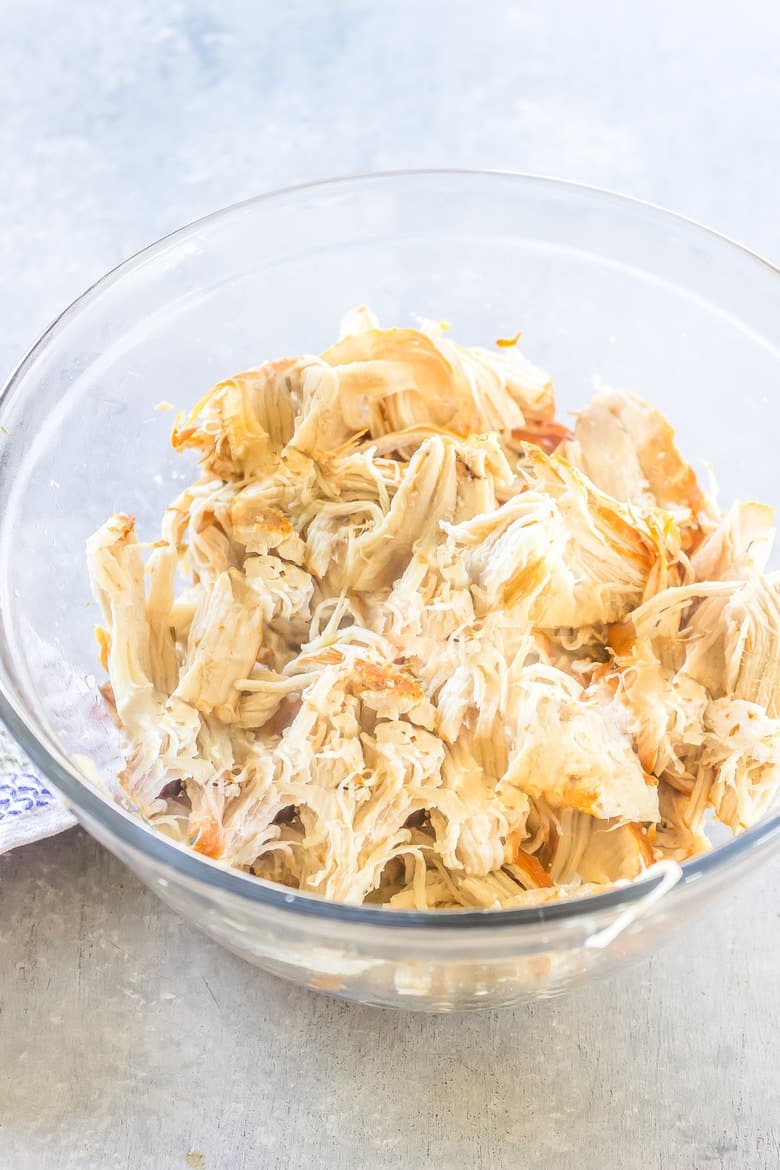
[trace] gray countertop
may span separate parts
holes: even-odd
[[[278,982],[225,953],[178,919],[79,829],[0,858],[0,1170],[248,1170],[323,1166],[347,1170],[399,1167],[666,1170],[774,1170],[780,1166],[780,1094],[778,1084],[780,859],[742,885],[645,965],[563,1000],[471,1017],[414,1017],[343,1005]],[[8,369],[58,309],[124,256],[186,220],[260,190],[338,172],[420,165],[504,167],[550,173],[619,189],[677,208],[780,260],[780,11],[775,2],[604,3],[363,3],[107,0],[5,0],[0,45],[0,137],[5,176],[0,191],[0,364]]]

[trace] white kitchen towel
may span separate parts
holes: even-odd
[[[0,724],[0,854],[18,846],[53,835],[75,824],[75,819],[56,796],[50,792],[27,758]]]

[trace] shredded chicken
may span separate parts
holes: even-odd
[[[780,789],[780,577],[765,572],[773,537],[771,508],[747,502],[722,513],[703,492],[661,413],[635,396],[601,387],[570,428],[556,418],[552,380],[505,340],[496,352],[458,345],[437,326],[383,330],[368,308],[346,317],[340,339],[322,354],[271,361],[219,384],[174,426],[173,446],[199,452],[201,476],[167,508],[159,541],[139,543],[132,516],[114,514],[88,542],[89,574],[105,618],[97,642],[111,681],[103,689],[124,738],[123,788],[152,827],[223,864],[333,900],[422,909],[535,905],[632,880],[660,858],[683,860],[710,847],[706,826],[715,817],[737,833],[764,815]]]

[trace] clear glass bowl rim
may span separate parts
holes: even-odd
[[[350,905],[303,893],[226,867],[167,839],[88,787],[66,761],[52,754],[32,730],[0,678],[0,718],[31,759],[69,802],[121,841],[123,845],[195,883],[294,915],[301,914],[340,923],[395,929],[513,928],[572,920],[630,905],[654,891],[664,880],[664,876],[637,881],[600,894],[536,907],[515,909],[431,911],[395,910],[389,913],[384,907]],[[0,405],[18,391],[29,368],[71,321],[114,283],[175,243],[182,243],[205,227],[255,205],[322,188],[372,186],[393,181],[414,182],[438,178],[495,180],[540,187],[628,207],[653,218],[667,218],[740,253],[778,278],[780,269],[758,253],[695,220],[642,199],[574,181],[503,169],[418,168],[356,173],[283,187],[245,199],[206,215],[166,235],[127,258],[90,286],[49,325],[20,361],[0,390]],[[780,811],[723,845],[682,865],[681,885],[714,878],[724,868],[774,837],[780,838]]]

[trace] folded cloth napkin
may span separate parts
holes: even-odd
[[[0,724],[0,854],[17,846],[53,835],[75,824],[75,819],[65,808],[61,801],[50,792],[16,743]]]

